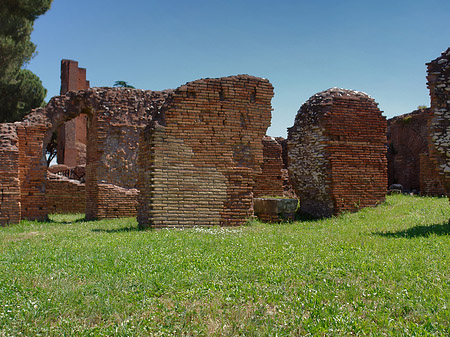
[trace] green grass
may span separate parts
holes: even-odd
[[[0,336],[143,336],[215,335],[220,336],[344,336],[348,335],[401,336],[448,336],[450,332],[450,211],[448,198],[427,198],[393,195],[383,205],[330,219],[282,224],[265,224],[255,221],[246,226],[235,228],[203,228],[139,231],[134,218],[85,222],[82,215],[52,216],[52,221],[44,223],[23,221],[20,225],[0,228]]]

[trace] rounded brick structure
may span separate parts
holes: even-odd
[[[328,217],[346,211],[354,211],[362,207],[373,206],[384,201],[387,187],[386,132],[387,122],[375,101],[365,93],[346,89],[332,88],[314,95],[301,107],[296,116],[294,126],[288,129],[288,168],[291,182],[300,200],[300,209],[302,213],[315,217]]]

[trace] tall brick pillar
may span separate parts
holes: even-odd
[[[57,160],[58,164],[64,164],[70,167],[86,163],[86,152],[87,136],[86,132],[87,118],[86,114],[79,114],[81,115],[65,123],[58,131],[58,141]],[[61,87],[60,94],[63,95],[69,91],[77,91],[89,88],[91,84],[86,79],[86,69],[77,67],[79,62],[65,59],[61,61]]]

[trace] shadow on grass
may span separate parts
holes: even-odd
[[[142,229],[138,227],[129,226],[129,227],[118,228],[114,229],[103,229],[99,228],[90,230],[93,232],[112,233],[132,232],[137,231],[142,231],[142,232],[147,230],[149,229]]]
[[[385,237],[400,238],[400,237],[404,238],[427,237],[433,234],[441,236],[442,235],[450,235],[450,222],[445,222],[445,223],[426,226],[416,226],[408,229],[395,232],[376,232],[372,234]]]
[[[79,223],[88,222],[88,220],[86,220],[84,216],[82,218],[78,218],[73,220],[65,220],[67,219],[61,220],[56,219],[48,218],[50,219],[43,221],[47,223],[62,224],[68,224]]]

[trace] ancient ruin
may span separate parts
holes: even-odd
[[[19,141],[16,126],[14,123],[5,123],[0,125],[0,159],[1,157],[0,167],[0,225],[14,223],[18,223],[21,219],[21,206],[20,202],[21,198],[20,190],[19,169]]]
[[[288,129],[288,166],[291,182],[300,200],[300,209],[302,213],[317,217],[326,217],[346,211],[354,211],[362,207],[374,206],[385,200],[387,186],[386,133],[386,121],[374,100],[364,93],[345,89],[332,88],[311,97],[300,109],[295,119],[294,126]]]
[[[86,164],[87,125],[87,117],[84,113],[64,123],[58,130],[58,139],[57,160],[58,164],[63,164],[72,167],[82,164]],[[63,59],[61,62],[61,84],[60,95],[64,95],[69,91],[77,91],[90,88],[90,83],[86,79],[86,68],[78,68],[78,62],[76,61]]]
[[[429,131],[429,135],[430,139],[429,143],[430,157],[434,160],[439,173],[440,178],[447,195],[450,195],[450,103],[450,47],[440,55],[441,56],[427,64],[428,69],[427,84],[430,91],[431,105],[431,112],[432,112]]]
[[[139,219],[141,225],[213,224],[230,225],[241,224],[251,213],[254,178],[260,171],[262,156],[261,139],[270,124],[272,89],[269,81],[245,75],[220,79],[206,79],[189,83],[175,90],[157,92],[120,88],[93,88],[68,92],[62,96],[54,97],[45,108],[36,109],[21,122],[2,124],[0,150],[4,160],[1,164],[2,179],[0,188],[3,198],[0,213],[1,223],[16,223],[22,218],[43,220],[53,211],[80,211],[80,207],[73,205],[74,198],[80,198],[83,193],[81,184],[61,178],[47,171],[44,155],[46,146],[54,132],[68,121],[84,114],[87,122],[87,135],[85,209],[87,219],[136,216],[138,186],[142,193]],[[142,174],[138,185],[137,152],[141,153],[141,168],[148,167],[149,171]],[[173,198],[181,194],[183,198],[172,213]],[[163,196],[157,193],[161,187],[165,191]],[[141,134],[144,145],[139,146]]]
[[[175,90],[165,102],[164,112],[152,121],[142,134],[139,149],[139,197],[138,220],[140,227],[211,225],[241,225],[252,213],[253,190],[255,177],[260,173],[263,156],[262,139],[270,123],[271,115],[271,99],[273,95],[273,88],[268,80],[245,75],[215,79],[204,79],[188,83]]]
[[[263,162],[261,168],[262,170],[260,174],[255,177],[254,197],[269,196],[283,196],[284,194],[282,170],[284,168],[282,155],[283,150],[281,144],[271,137],[266,136],[262,139],[263,149]]]
[[[443,195],[445,192],[440,182],[436,166],[431,160],[428,153],[428,124],[431,114],[431,109],[420,109],[407,114],[397,116],[388,120],[388,130],[387,134],[388,146],[388,182],[389,186],[393,184],[401,184],[404,192],[420,192],[421,195]]]

